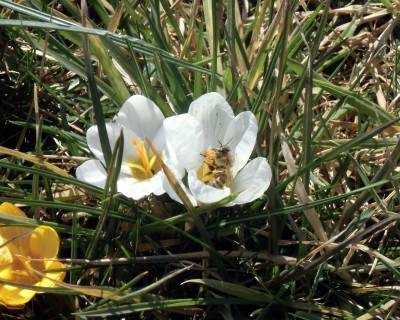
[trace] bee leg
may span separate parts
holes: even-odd
[[[207,176],[212,175],[216,172],[210,171],[208,172],[203,176]]]

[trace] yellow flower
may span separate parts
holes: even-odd
[[[35,229],[20,227],[13,227],[5,225],[0,225],[0,303],[8,307],[13,307],[26,303],[37,293],[42,293],[39,291],[35,291],[14,286],[10,283],[24,285],[42,287],[53,287],[57,285],[51,279],[62,281],[65,276],[65,272],[46,272],[52,269],[57,269],[64,268],[64,264],[60,262],[51,260],[57,256],[59,248],[60,240],[58,234],[53,228],[46,226],[40,226]],[[22,211],[12,204],[8,203],[3,203],[0,207],[0,213],[26,218],[26,216]]]

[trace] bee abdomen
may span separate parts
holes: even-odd
[[[214,175],[213,179],[208,181],[210,186],[220,189],[224,188],[226,186],[228,179],[228,175],[224,170],[220,170],[219,172]]]

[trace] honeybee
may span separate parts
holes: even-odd
[[[218,148],[210,149],[200,154],[204,157],[203,165],[200,169],[200,180],[206,184],[216,188],[221,189],[225,187],[229,187],[232,181],[231,170],[233,163],[230,153],[231,149],[228,145],[222,145]]]

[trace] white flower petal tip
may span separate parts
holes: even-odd
[[[104,189],[107,178],[107,174],[105,169],[100,160],[88,160],[78,167],[77,168],[75,174],[78,179]]]
[[[256,118],[252,112],[246,111],[239,114],[236,118],[232,120],[224,138],[232,149],[234,160],[232,171],[234,177],[240,169],[241,170],[248,160],[254,148],[256,140],[258,128],[257,122]]]
[[[93,126],[88,129],[86,136],[88,147],[92,152],[95,156],[95,157],[104,162],[103,151],[102,153],[101,145],[99,137],[98,126]],[[121,131],[124,128],[115,123],[106,123],[106,127],[107,135],[109,139],[110,145],[113,150],[115,144],[121,133]]]
[[[232,186],[232,193],[240,192],[238,196],[230,203],[227,206],[231,205],[248,203],[253,201],[257,199],[263,195],[270,185],[272,178],[272,172],[270,167],[268,163],[265,158],[259,157],[249,162],[237,175],[234,180]]]
[[[228,141],[224,141],[226,132],[231,122],[234,118],[234,114],[231,107],[221,95],[215,92],[211,93],[208,93],[200,97],[191,103],[188,113],[200,122],[203,129],[204,141],[206,147],[214,147],[218,146],[219,142],[224,143]]]
[[[161,126],[164,119],[164,117],[161,111],[155,103],[146,97],[139,95],[134,95],[125,102],[119,111],[116,122],[122,126],[129,128],[141,138],[146,138],[153,139]]]

